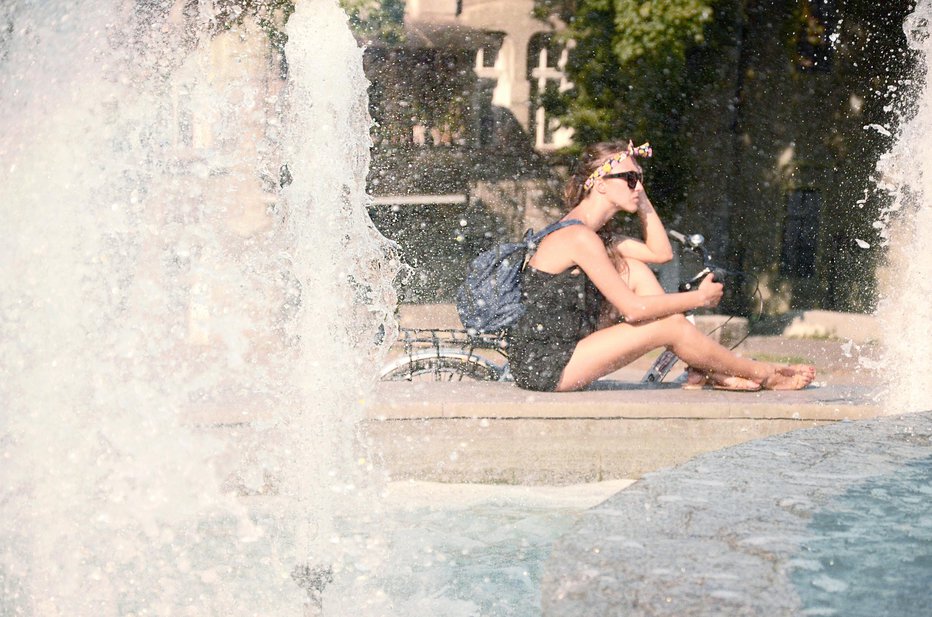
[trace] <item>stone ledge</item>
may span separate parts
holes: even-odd
[[[381,458],[380,462],[393,480],[425,480],[441,482],[563,485],[619,479],[636,479],[649,472],[683,463],[696,455],[759,438],[803,428],[819,426],[831,421],[772,419],[628,418],[495,419],[481,418],[430,418],[424,419],[366,421],[361,429],[363,438]]]
[[[509,384],[481,383],[400,383],[381,383],[363,428],[363,436],[381,456],[383,465],[394,479],[525,484],[567,484],[639,477],[645,473],[681,463],[698,454],[789,431],[847,420],[876,417],[882,411],[865,387],[829,386],[796,392],[737,393],[716,391],[684,391],[674,385],[651,389],[624,382],[600,382],[600,389],[574,393],[529,393]]]
[[[748,393],[705,390],[701,391],[685,391],[673,384],[650,388],[633,383],[600,381],[597,389],[571,393],[540,393],[524,391],[510,384],[465,382],[457,383],[433,383],[383,382],[378,385],[375,402],[368,410],[369,419],[387,419],[483,417],[488,418],[713,418],[841,420],[870,418],[880,414],[881,407],[874,399],[870,388],[848,385],[833,385],[792,392],[765,391]]]
[[[694,456],[755,439],[802,428],[881,415],[881,409],[868,388],[851,385],[832,385],[795,392],[736,393],[716,391],[685,391],[671,384],[649,389],[635,383],[602,380],[596,389],[573,393],[530,393],[509,384],[468,382],[458,383],[381,382],[366,407],[367,419],[360,425],[360,438],[367,447],[366,456],[374,455],[393,479],[516,484],[569,484],[635,477],[683,462]],[[235,405],[202,406],[186,415],[188,424],[249,439],[255,425],[269,419],[271,411],[258,402],[241,401]]]

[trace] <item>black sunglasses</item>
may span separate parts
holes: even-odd
[[[641,172],[633,171],[627,171],[625,172],[613,173],[602,176],[603,179],[610,179],[617,178],[626,180],[628,187],[632,190],[636,188],[637,184],[643,180],[643,175]]]

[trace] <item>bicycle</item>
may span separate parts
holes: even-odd
[[[401,328],[399,341],[403,346],[404,354],[388,364],[381,370],[380,379],[385,381],[511,381],[507,360],[507,344],[504,333],[474,335],[459,329],[423,328]],[[501,357],[503,362],[495,362],[475,352],[485,350]]]
[[[399,340],[405,352],[382,369],[380,379],[384,381],[512,381],[507,360],[507,342],[504,333],[473,335],[462,329],[414,328],[401,328]],[[700,234],[685,235],[673,230],[668,230],[668,235],[685,249],[698,255],[702,263],[702,269],[688,280],[678,285],[681,292],[694,290],[706,276],[712,273],[719,282],[727,275],[743,275],[743,273],[732,272],[715,263],[712,256],[705,248],[705,238]],[[671,350],[665,350],[656,359],[641,380],[642,385],[653,386],[662,382],[679,359]],[[492,361],[484,355],[477,354],[475,350],[486,350],[501,358],[501,362]],[[708,334],[726,326],[730,319]],[[733,348],[742,343],[746,335],[731,347]],[[754,294],[759,294],[759,285]]]

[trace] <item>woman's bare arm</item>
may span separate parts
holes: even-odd
[[[608,256],[602,242],[595,233],[581,228],[563,237],[573,245],[569,249],[575,263],[583,270],[609,302],[616,308],[626,321],[635,323],[659,318],[678,313],[682,313],[701,307],[713,307],[717,305],[722,295],[722,285],[708,278],[697,290],[689,292],[643,296],[637,295],[624,283]]]

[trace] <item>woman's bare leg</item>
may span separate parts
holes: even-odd
[[[636,295],[657,295],[665,292],[651,269],[644,263],[634,259],[626,258],[621,265],[623,269],[618,272]],[[760,388],[759,384],[751,380],[726,374],[699,370],[694,367],[687,367],[690,374],[688,382],[694,387],[703,385],[711,380],[711,384],[744,390],[754,390]],[[619,323],[617,316],[611,323]]]
[[[557,391],[577,390],[588,385],[597,379],[630,363],[653,349],[667,346],[690,366],[706,372],[750,379],[766,388],[779,389],[797,389],[807,386],[814,377],[814,369],[808,366],[786,367],[756,361],[737,356],[702,333],[682,315],[673,315],[668,317],[638,324],[621,323],[601,329],[579,342],[558,384]],[[628,284],[635,293],[646,295],[663,292],[652,272],[644,263],[626,259],[628,267]]]
[[[635,325],[624,323],[599,330],[579,342],[558,384],[557,391],[577,390],[584,387],[601,377],[628,364],[651,350],[667,346],[690,366],[703,371],[750,379],[769,389],[799,389],[809,384],[814,377],[814,370],[807,366],[784,367],[737,356],[702,333],[681,314]]]
[[[626,283],[633,292],[638,295],[657,295],[666,293],[663,289],[652,270],[644,263],[634,259],[626,258],[624,259],[626,270]]]

